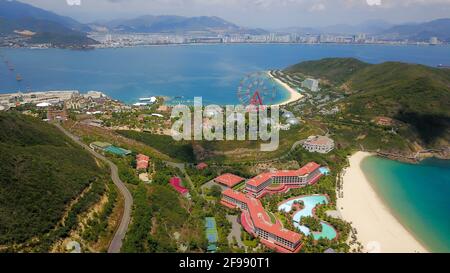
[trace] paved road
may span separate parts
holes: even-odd
[[[233,237],[235,238],[239,247],[242,247],[246,249],[246,247],[241,238],[241,226],[238,222],[237,220],[237,216],[233,215],[227,215],[226,217],[231,224],[232,224],[232,228],[230,233],[227,238],[230,244],[233,243]]]
[[[119,253],[121,249],[123,241],[127,232],[131,217],[131,213],[133,204],[133,198],[131,194],[124,183],[120,179],[118,173],[118,169],[116,165],[105,157],[91,149],[90,147],[80,141],[80,139],[72,134],[66,130],[59,124],[55,124],[61,131],[75,142],[91,153],[95,157],[105,162],[110,166],[111,172],[111,177],[114,183],[117,187],[124,198],[124,210],[120,224],[108,249],[108,253]]]

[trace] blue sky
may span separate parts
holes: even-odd
[[[296,26],[309,27],[339,24],[357,24],[366,20],[379,19],[394,23],[398,23],[418,21],[425,21],[439,18],[450,17],[450,0],[19,0],[23,2],[54,11],[60,14],[71,16],[83,22],[119,18],[129,18],[146,14],[158,15],[165,14],[189,16],[205,15],[210,16],[218,16],[243,26],[253,27],[274,28]]]

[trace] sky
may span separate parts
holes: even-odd
[[[27,3],[65,15],[70,16],[84,23],[98,21],[122,18],[131,18],[142,15],[170,15],[193,16],[218,16],[242,26],[251,27],[258,27],[271,29],[287,27],[316,27],[340,24],[347,24],[356,25],[368,20],[381,20],[396,24],[408,22],[419,22],[442,18],[450,17],[450,0],[19,0]]]

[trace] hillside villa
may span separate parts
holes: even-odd
[[[311,136],[303,142],[302,147],[306,150],[312,153],[318,153],[325,154],[330,152],[335,148],[335,144],[334,140],[326,136]]]

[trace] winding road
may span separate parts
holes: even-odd
[[[72,134],[65,129],[59,124],[56,123],[55,126],[76,143],[81,146],[95,157],[105,162],[110,166],[111,172],[111,177],[114,183],[117,187],[124,198],[124,210],[122,216],[121,222],[112,240],[108,249],[108,253],[119,253],[121,249],[122,245],[124,239],[130,223],[133,203],[133,198],[131,194],[124,183],[120,180],[118,172],[118,167],[112,162],[108,159],[102,155],[93,150],[88,146],[80,141],[78,137]]]

